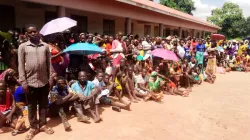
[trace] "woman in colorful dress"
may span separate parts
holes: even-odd
[[[216,58],[216,43],[214,40],[211,45],[211,46],[212,47],[207,50],[208,54],[208,60],[207,64],[206,71],[205,71],[208,76],[209,79],[212,79],[212,83],[214,83],[216,76],[215,77],[217,63]]]
[[[198,41],[198,44],[195,49],[196,51],[196,56],[197,64],[202,64],[202,68],[204,66],[203,62],[204,64],[204,53],[206,49],[206,48],[201,39]]]
[[[122,40],[123,35],[124,34],[120,33],[117,35],[117,39],[112,42],[112,49],[110,49],[110,51],[113,55],[112,54],[113,62],[113,66],[115,66],[119,65],[121,59],[124,58],[125,58],[124,52],[126,51],[126,45]]]
[[[59,46],[63,46],[64,47],[63,45],[64,43],[60,41],[60,36],[58,35],[50,35],[49,38],[49,47],[51,54],[51,62],[54,72],[57,73],[58,76],[65,76],[65,71],[68,64],[69,60],[66,54],[63,54],[62,50],[60,49],[64,49]]]

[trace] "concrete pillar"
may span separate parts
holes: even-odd
[[[193,28],[192,33],[192,38],[196,37],[195,34],[195,30]]]
[[[199,31],[199,38],[202,38],[202,31]]]
[[[126,18],[125,25],[125,34],[128,35],[126,34],[131,34],[131,23],[132,25],[131,21],[132,23],[131,18]]]
[[[58,17],[66,17],[66,8],[61,6],[58,6],[57,9]]]
[[[202,33],[202,38],[205,39],[206,39],[206,35],[205,37],[206,32],[204,30]]]
[[[183,28],[179,27],[179,36],[178,34],[179,38],[182,38],[182,29]]]
[[[159,24],[159,36],[162,37],[163,37],[163,24]]]

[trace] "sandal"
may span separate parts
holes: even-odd
[[[14,130],[11,132],[12,136],[16,136],[16,135],[24,133],[30,129],[28,128],[24,128],[26,129],[18,130]]]
[[[41,132],[45,132],[46,134],[50,135],[54,133],[54,130],[51,128],[45,125],[46,126],[42,126],[40,129]]]
[[[26,134],[25,140],[32,140],[33,139],[35,135],[39,133],[39,130],[37,129],[30,129],[30,130],[27,135]]]

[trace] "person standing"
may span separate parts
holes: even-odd
[[[28,107],[28,117],[30,124],[30,130],[27,135],[25,139],[29,140],[33,139],[35,135],[39,132],[44,132],[48,134],[53,134],[54,130],[46,125],[46,115],[48,103],[48,97],[50,85],[48,85],[53,83],[53,82],[50,70],[51,70],[51,65],[50,61],[51,61],[50,53],[48,44],[41,41],[41,37],[35,25],[27,25],[26,28],[26,34],[28,38],[28,41],[20,45],[18,49],[18,59],[19,67],[18,65],[19,75],[19,79],[21,83],[23,90],[26,94]],[[39,122],[37,119],[37,104],[39,107]]]
[[[122,39],[123,35],[122,33],[118,33],[117,35],[117,39],[112,42],[112,49],[110,49],[110,51],[113,55],[112,54],[113,62],[113,66],[116,66],[120,64],[120,60],[125,58],[124,52],[126,52],[126,45],[123,41]]]
[[[184,40],[181,39],[179,42],[179,45],[177,47],[178,53],[177,53],[180,58],[183,59],[185,55],[184,41]]]
[[[199,65],[200,64],[201,64],[203,69],[204,66],[204,62],[203,64],[204,60],[204,53],[206,50],[206,49],[205,45],[204,45],[202,40],[200,39],[199,38],[198,45],[197,44],[195,49],[196,53],[196,59]]]

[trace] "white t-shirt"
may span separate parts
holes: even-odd
[[[183,58],[185,54],[185,50],[184,47],[178,46],[177,45],[178,55],[182,58]]]
[[[106,86],[104,82],[105,81],[100,81],[96,78],[91,82],[96,86],[102,87],[102,88]]]
[[[143,50],[144,49],[150,49],[144,52],[150,54],[151,54],[151,52],[150,48],[153,46],[146,41],[142,41]]]
[[[103,96],[109,96],[110,93],[108,89],[105,89],[101,91],[101,92],[97,97],[95,103],[98,104],[99,104],[99,99]],[[96,78],[91,82],[96,86],[102,87],[102,88],[106,86],[104,82],[105,81],[100,81]]]
[[[106,74],[111,75],[112,73],[112,67],[108,66],[105,71]]]

